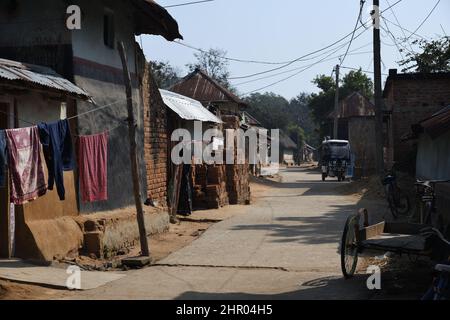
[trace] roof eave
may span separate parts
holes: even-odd
[[[136,7],[135,16],[136,25],[135,26],[135,35],[148,34],[163,36],[166,40],[171,41],[178,39],[183,39],[183,37],[180,33],[177,21],[168,13],[168,11],[158,4],[151,0],[135,0],[134,3]]]

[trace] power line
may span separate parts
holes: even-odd
[[[238,79],[243,79],[252,77],[264,74],[282,69],[296,62],[300,61],[305,58],[334,46],[347,38],[351,35],[353,34],[353,30],[352,32],[348,34],[344,37],[338,40],[327,46],[304,55],[298,58],[291,61],[290,62],[279,67],[256,73],[243,76],[231,77],[227,79],[231,80]],[[366,31],[365,29],[363,32],[358,35],[360,35]],[[363,27],[361,25],[357,30]]]
[[[280,75],[288,73],[302,69],[310,65],[306,65],[306,66],[297,67],[292,69],[277,73],[262,77],[242,82],[234,84],[232,85],[237,86],[259,81],[265,79],[271,78]],[[350,53],[347,55],[356,55],[372,53],[372,51],[364,51],[362,52]],[[323,62],[331,61],[342,56],[343,55],[338,55],[322,61]],[[338,48],[340,49],[344,46],[342,46]],[[314,65],[315,63],[311,64]]]
[[[224,56],[215,56],[218,58],[231,61],[246,63],[262,64],[271,65],[279,65],[288,63],[290,61],[278,62],[261,61],[257,60],[249,60],[234,58],[232,58]],[[208,55],[214,55],[209,52],[205,50],[191,45],[184,42],[176,41],[172,41],[175,43],[188,48],[201,52]]]
[[[231,77],[227,79],[231,80],[236,79],[241,79],[248,78],[264,74],[282,69],[294,63],[299,61],[304,58],[322,51],[334,46],[335,45],[341,42],[353,34],[354,30],[348,34],[340,39],[327,46],[317,50],[298,58],[293,60],[286,64],[279,67],[260,72],[248,75],[236,77]],[[383,13],[403,1],[404,0],[399,0],[379,13]],[[356,30],[363,28],[364,24],[356,28]],[[369,29],[364,30],[365,31]]]
[[[425,37],[419,34],[415,33],[414,33],[406,28],[405,28],[400,25],[393,22],[387,18],[383,16],[382,17],[383,19],[395,26],[404,31],[408,32],[410,35],[411,36],[415,36],[422,39],[425,39]]]
[[[373,71],[363,70],[360,68],[349,67],[345,66],[341,66],[340,68],[352,70],[361,71],[367,73],[371,73],[371,74],[375,73]],[[385,73],[381,73],[383,74],[382,75],[387,76],[389,75]]]
[[[299,71],[295,73],[294,74],[279,80],[270,84],[254,90],[244,93],[243,96],[262,90],[268,88],[285,81],[290,79],[305,71],[318,64],[325,61],[328,58],[333,54],[340,50],[341,48],[345,46],[345,45],[346,44],[342,45],[333,52],[316,62],[312,64],[305,67]],[[366,30],[362,31],[358,36],[365,32]]]
[[[432,9],[422,22],[420,24],[412,33],[406,40],[409,40],[413,34],[415,34],[424,24],[432,14],[437,7],[441,1],[442,0],[438,0]]]
[[[394,9],[392,8],[390,8],[391,11],[395,19],[399,26],[400,25],[401,25],[397,16]],[[401,28],[402,33],[405,39],[407,38],[407,37],[403,28]],[[408,40],[408,44],[410,47],[411,51],[413,51],[413,49],[411,44]],[[390,33],[390,30],[388,26],[386,21],[384,20],[386,26]],[[390,7],[390,3],[389,0],[386,0],[387,3]]]
[[[362,12],[364,7],[365,1],[366,0],[360,0],[360,6],[358,16],[356,20],[355,26],[349,43],[345,53],[343,57],[340,61],[340,64],[338,65],[342,65],[346,58],[350,48],[353,42],[354,36],[357,30],[358,24],[359,23],[362,16]],[[364,24],[361,25],[364,26]]]
[[[168,8],[184,6],[189,5],[198,4],[207,2],[211,2],[215,0],[201,0],[203,1],[198,1],[183,3],[171,5],[164,6],[164,8]]]

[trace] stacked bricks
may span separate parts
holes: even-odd
[[[146,174],[148,198],[152,199],[154,203],[161,207],[167,207],[168,163],[168,147],[169,143],[167,131],[167,111],[148,64],[146,63],[143,81],[144,126],[144,134]]]
[[[229,203],[228,198],[226,180],[226,173],[223,165],[196,165],[193,171],[196,171],[193,175],[194,180],[193,201],[195,208],[205,208],[209,209],[218,208],[226,205]]]
[[[229,204],[249,204],[250,202],[249,170],[249,164],[247,160],[245,164],[237,164],[236,160],[234,164],[229,164],[225,165],[226,176],[227,184],[227,191],[229,199]],[[238,117],[234,116],[222,116],[222,120],[224,123],[224,129],[234,129],[236,130],[240,128],[240,122]],[[234,155],[236,159],[236,150],[234,150]],[[236,146],[236,140],[235,143]]]

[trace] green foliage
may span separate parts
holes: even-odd
[[[414,44],[418,44],[422,51],[421,53],[410,52],[407,54],[405,59],[399,62],[400,65],[406,67],[401,71],[406,72],[435,73],[436,72],[450,72],[450,37],[446,36],[439,39],[430,41],[422,40],[413,42]]]
[[[282,129],[299,147],[305,142],[313,145],[317,145],[319,141],[318,133],[309,108],[309,95],[305,93],[299,95],[290,101],[288,101],[283,97],[274,93],[267,92],[263,94],[259,93],[255,93],[244,99],[249,105],[248,112],[258,120],[266,129]]]
[[[199,69],[207,73],[211,77],[228,89],[232,91],[236,91],[229,82],[228,79],[229,75],[228,66],[228,61],[221,58],[227,55],[226,51],[218,48],[216,49],[211,48],[206,52],[202,52],[194,53],[194,57],[195,57],[197,61],[186,65],[191,73],[197,69]]]
[[[298,145],[296,146],[302,146],[305,141],[306,143],[306,137],[305,132],[298,124],[294,123],[290,123],[287,127],[286,132],[289,137]]]
[[[351,71],[344,76],[342,80],[342,84],[340,89],[340,93],[341,99],[345,98],[353,92],[358,91],[362,94],[369,98],[369,99],[373,97],[374,91],[374,85],[371,79],[364,73],[360,70],[355,71]]]
[[[168,62],[154,61],[150,61],[149,64],[158,88],[167,89],[180,80],[180,78],[178,70],[171,66]]]
[[[312,93],[309,100],[309,106],[312,112],[314,119],[318,124],[322,125],[327,121],[327,117],[334,107],[335,93],[335,80],[329,76],[323,75],[319,75],[312,81],[320,89],[319,93]],[[356,91],[358,91],[369,98],[369,99],[373,97],[373,81],[364,73],[360,70],[355,71],[351,71],[344,76],[340,82],[339,96],[341,100],[345,98],[350,94]]]
[[[303,130],[304,136],[304,141],[311,145],[318,145],[320,141],[319,140],[318,128],[314,121],[309,104],[310,100],[310,95],[305,93],[301,93],[296,97],[292,99],[289,103],[289,108],[288,112],[290,116],[291,122],[299,126]]]
[[[254,93],[244,99],[249,105],[248,112],[253,116],[259,121],[260,121],[265,128],[270,129],[286,129],[289,122],[289,118],[288,111],[289,102],[283,97],[279,95],[272,93]]]

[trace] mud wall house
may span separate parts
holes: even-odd
[[[355,158],[355,177],[367,176],[375,172],[376,164],[375,128],[376,123],[375,114],[375,106],[370,100],[359,92],[355,92],[342,99],[339,104],[338,123],[339,127],[338,138],[344,140],[348,140],[351,146],[352,152]],[[335,114],[333,110],[328,116],[329,124],[332,130]]]
[[[284,133],[285,132],[280,131],[279,140],[279,163],[282,165],[291,166],[295,165],[295,158],[296,154],[298,151],[298,147],[296,143],[288,136]]]
[[[411,73],[403,74],[397,73],[397,69],[391,69],[385,85],[383,94],[386,107],[390,115],[390,122],[391,126],[388,127],[388,155],[389,161],[396,161],[400,166],[414,168],[414,161],[416,152],[414,140],[406,143],[402,142],[402,136],[406,133],[410,131],[411,126],[429,117],[450,103],[450,73]]]
[[[168,137],[170,138],[174,130],[179,129],[185,129],[189,132],[193,142],[190,147],[192,151],[195,144],[199,143],[202,151],[212,141],[205,141],[203,136],[206,130],[211,129],[219,129],[222,121],[203,106],[200,102],[176,93],[165,90],[159,90],[163,101],[167,108],[168,128]],[[193,208],[206,208],[210,202],[216,201],[216,195],[208,191],[206,177],[206,165],[202,159],[196,159],[202,164],[196,165],[192,163],[184,164],[190,166],[190,173],[189,182],[191,187],[189,192],[186,187],[187,182],[181,177],[182,171],[178,172],[176,165],[169,163],[168,173],[168,180],[174,193],[169,196],[169,202],[172,198],[173,203],[169,203],[175,214],[179,210],[187,210],[186,200],[189,198],[194,201]],[[196,123],[201,125],[200,137],[197,137],[195,131]],[[171,141],[170,146],[173,147],[179,142]],[[211,167],[210,170],[215,170]]]
[[[432,115],[432,116],[412,126],[412,130],[417,141],[416,177],[422,180],[450,180],[450,106],[448,106]],[[450,183],[436,184],[437,211],[443,214],[446,224],[450,225]]]
[[[251,129],[256,131],[260,139],[265,139],[270,146],[271,137],[270,139],[269,130],[263,127],[261,123],[254,117],[246,111],[241,111],[241,128],[246,131]],[[267,153],[268,154],[264,155],[259,154],[258,159],[258,163],[254,164],[250,164],[250,173],[255,176],[259,176],[261,173],[261,169],[263,165],[267,166],[269,163],[269,149]],[[259,147],[258,147],[257,151],[260,152]],[[246,145],[247,150],[249,145]]]
[[[144,56],[140,47],[135,41],[135,36],[142,34],[161,35],[170,41],[181,37],[176,21],[161,7],[150,0],[135,0],[131,1],[113,0],[96,1],[76,0],[71,2],[46,0],[39,1],[25,0],[9,0],[0,2],[0,18],[2,25],[0,32],[0,57],[17,61],[49,67],[90,94],[97,106],[108,106],[98,111],[82,115],[96,107],[92,103],[77,101],[68,101],[66,107],[67,117],[79,115],[71,124],[73,135],[82,135],[99,133],[115,127],[119,127],[109,132],[108,169],[108,202],[84,203],[80,201],[76,176],[65,180],[66,190],[73,189],[74,197],[58,205],[47,196],[23,206],[22,223],[26,231],[23,235],[26,249],[16,251],[17,256],[22,257],[50,260],[57,256],[79,249],[80,239],[70,239],[71,231],[67,224],[72,225],[70,217],[75,217],[84,232],[84,240],[91,239],[97,248],[96,253],[101,255],[108,250],[115,250],[133,242],[138,234],[134,213],[130,212],[126,215],[117,215],[113,210],[125,208],[134,203],[129,161],[129,146],[126,126],[119,126],[127,117],[126,100],[121,61],[117,49],[117,42],[121,40],[125,44],[128,67],[131,73],[133,102],[137,129],[138,159],[141,170],[141,192],[144,197],[159,197],[165,202],[164,190],[155,195],[157,179],[148,179],[147,170],[160,159],[149,165],[145,162],[167,147],[162,140],[154,149],[144,150],[144,139],[155,139],[156,133],[145,129],[147,120],[151,120],[151,101],[145,101],[152,93],[148,86],[149,79]],[[78,5],[81,9],[81,30],[68,30],[66,26],[67,10],[68,5]],[[158,211],[153,214],[145,214],[150,232],[165,229],[168,222],[167,213]],[[61,118],[61,108],[57,105],[50,115],[32,111],[31,122],[57,120]],[[26,112],[17,104],[18,114],[26,117]],[[44,109],[52,110],[52,104],[48,103]]]
[[[202,70],[195,70],[170,88],[170,91],[183,95],[201,102],[204,106],[224,122],[220,128],[221,130],[232,129],[241,129],[241,123],[240,114],[248,105],[229,90],[221,85]],[[199,179],[197,185],[204,185],[203,189],[206,194],[206,198],[209,199],[206,203],[206,208],[217,208],[229,204],[244,204],[249,203],[250,199],[249,178],[249,163],[241,164],[236,164],[219,165],[195,166],[195,177]],[[197,200],[202,203],[203,193],[198,193],[199,197]],[[194,202],[197,201],[194,195]]]
[[[67,106],[78,100],[89,100],[89,94],[69,81],[65,79],[49,68],[41,66],[25,64],[10,60],[0,59],[0,129],[27,127],[41,122],[48,122],[67,117]],[[9,185],[0,186],[0,257],[11,257],[15,251],[20,256],[34,255],[38,245],[48,250],[49,245],[44,237],[37,237],[38,244],[31,240],[34,231],[65,234],[68,239],[76,244],[81,242],[82,234],[75,221],[68,219],[58,228],[53,224],[45,222],[47,218],[59,218],[76,216],[78,212],[76,204],[76,197],[74,185],[75,181],[73,172],[64,172],[65,184],[72,187],[66,188],[66,202],[59,201],[56,191],[48,191],[45,197],[23,206],[11,207],[9,199]],[[60,247],[58,242],[51,245],[64,251],[64,244]],[[11,232],[10,225],[15,225],[15,232]],[[29,216],[34,216],[29,220]]]

